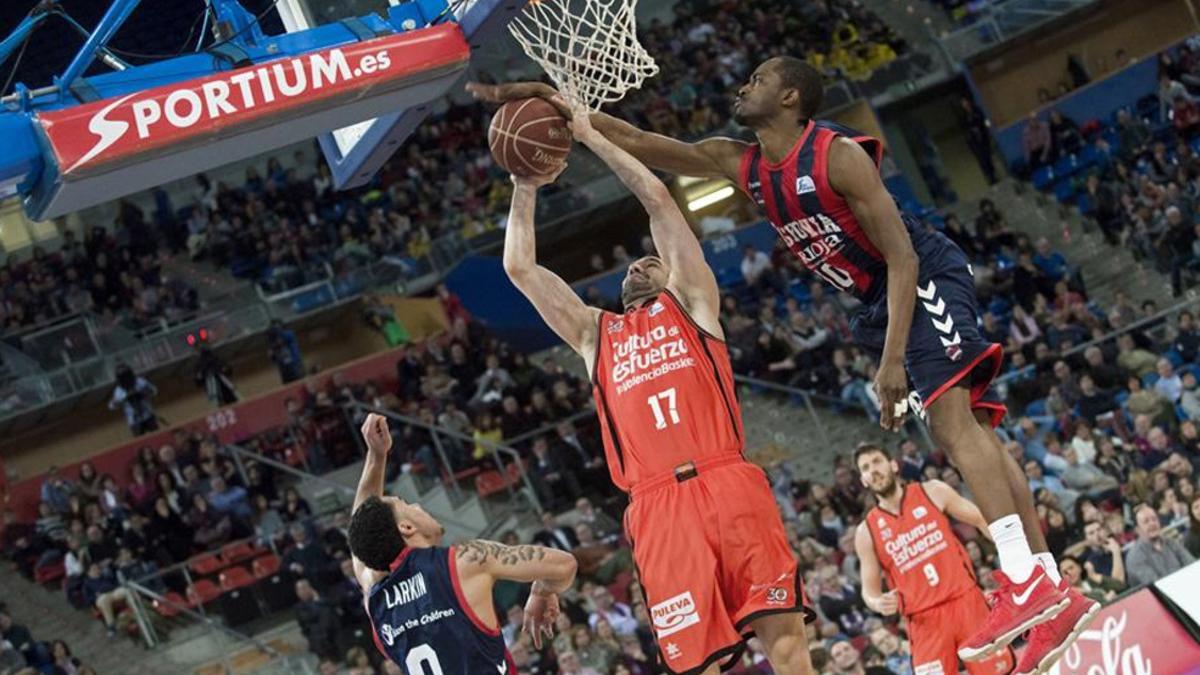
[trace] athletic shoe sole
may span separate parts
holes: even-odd
[[[963,647],[958,650],[958,657],[964,661],[974,661],[986,659],[996,652],[1006,647],[1013,641],[1031,628],[1055,617],[1070,605],[1070,599],[1064,597],[1060,602],[1049,606],[1041,612],[1003,634],[991,643],[975,650],[968,647]]]
[[[1045,655],[1034,670],[1024,673],[1014,670],[1012,675],[1035,675],[1039,673],[1048,673],[1053,666],[1078,638],[1081,634],[1091,623],[1103,607],[1098,603],[1093,603],[1092,607],[1084,614],[1080,616],[1072,630],[1059,646]]]

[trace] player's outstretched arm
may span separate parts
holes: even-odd
[[[723,177],[735,181],[739,180],[741,158],[748,144],[730,138],[715,137],[689,143],[640,129],[625,121],[603,112],[592,112],[591,122],[600,133],[642,162],[656,169],[679,175],[703,177]],[[572,117],[572,112],[553,87],[541,82],[522,82],[493,85],[472,82],[467,84],[467,90],[477,99],[494,103],[530,97],[539,97],[551,102],[565,115]]]
[[[578,115],[570,123],[574,137],[586,145],[604,161],[639,200],[647,211],[650,218],[651,235],[658,253],[667,263],[671,269],[670,287],[683,300],[691,314],[711,333],[720,336],[719,311],[719,291],[715,276],[705,260],[701,246],[665,184],[638,159],[599,132],[586,116]]]
[[[848,139],[839,138],[832,144],[828,169],[830,184],[847,202],[871,242],[884,257],[887,267],[887,303],[889,320],[875,385],[881,404],[881,427],[898,431],[903,424],[908,392],[904,360],[916,299],[919,262],[895,202],[883,184],[875,163],[859,145]]]
[[[861,523],[856,527],[855,538],[856,553],[860,563],[860,575],[862,583],[862,596],[865,604],[871,609],[883,615],[892,615],[898,610],[898,603],[895,590],[883,593],[882,587],[881,566],[871,539],[870,531],[865,523]]]
[[[558,595],[568,589],[574,582],[577,566],[575,558],[570,554],[556,549],[534,545],[508,546],[490,541],[472,540],[455,546],[455,564],[467,597],[475,607],[476,603],[491,603],[493,584],[499,580],[531,582],[530,595],[525,607],[523,629],[531,634],[536,648],[540,648],[542,635],[552,635],[554,623],[560,611]]]
[[[367,452],[362,474],[357,487],[352,509],[352,513],[367,499],[372,496],[382,496],[387,457],[392,445],[392,440],[387,419],[381,415],[370,413],[360,429],[367,446]]]
[[[926,493],[938,508],[956,520],[975,527],[984,536],[990,538],[990,532],[987,521],[977,506],[941,480],[930,480],[922,483]]]
[[[590,374],[595,356],[596,335],[598,328],[599,310],[587,306],[561,277],[537,263],[535,226],[534,219],[537,188],[553,181],[562,170],[550,176],[530,178],[513,178],[515,186],[506,229],[503,263],[506,274],[517,288],[525,295],[553,331],[584,359]]]

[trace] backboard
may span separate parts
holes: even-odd
[[[438,23],[450,20],[458,21],[469,44],[473,50],[494,39],[510,39],[504,29],[511,19],[524,8],[527,0],[450,0],[447,8],[443,9],[446,3],[433,0],[279,0],[277,7],[285,29],[294,32],[374,14],[384,17],[411,14],[412,21]],[[322,134],[318,138],[334,179],[335,186],[340,189],[366,184],[429,112],[429,105],[414,108],[401,110]]]

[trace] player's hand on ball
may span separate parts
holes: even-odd
[[[526,187],[536,189],[546,185],[554,183],[567,167],[567,163],[563,162],[555,171],[546,174],[526,177],[512,175],[512,180],[515,185],[519,187]]]
[[[567,124],[571,130],[573,136],[577,141],[587,144],[591,142],[600,136],[591,123],[590,112],[585,109],[580,109],[572,108],[572,114]]]
[[[898,610],[898,600],[896,591],[894,590],[883,593],[875,603],[874,610],[883,615],[887,616],[895,614]]]
[[[908,408],[908,398],[907,375],[902,362],[885,362],[879,366],[874,383],[874,387],[880,402],[880,426],[886,430],[898,431],[902,428]]]
[[[545,593],[531,592],[524,609],[524,614],[522,630],[531,636],[535,649],[540,649],[543,635],[552,638],[555,624],[560,612],[558,595],[554,593]]]
[[[478,100],[498,104],[513,100],[535,97],[543,98],[548,100],[557,95],[557,91],[549,85],[541,82],[517,82],[498,84],[486,84],[478,82],[468,82],[465,90]]]
[[[361,432],[369,452],[382,454],[386,455],[391,450],[393,440],[389,428],[387,419],[380,414],[370,413],[361,427]]]

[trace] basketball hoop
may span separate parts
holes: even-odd
[[[658,65],[637,40],[636,11],[637,0],[531,0],[526,9],[510,23],[509,29],[526,53],[545,70],[566,100],[575,105],[597,110],[605,103],[618,101],[631,89],[640,87],[644,80],[658,73]]]

